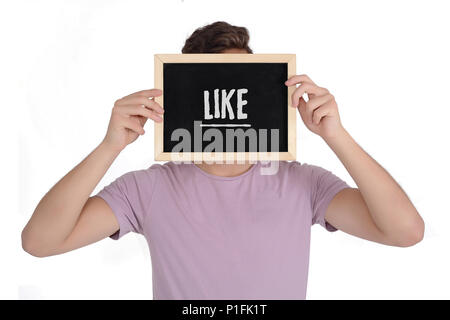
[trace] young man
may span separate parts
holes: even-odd
[[[388,245],[405,247],[413,245],[423,239],[424,223],[405,193],[386,171],[361,149],[341,124],[336,102],[327,89],[317,86],[307,75],[298,75],[286,80],[285,86],[298,86],[292,97],[293,106],[297,108],[306,127],[324,140],[342,162],[359,188],[352,188],[328,171],[315,166],[293,162],[280,162],[278,172],[273,175],[260,175],[260,164],[177,164],[170,162],[163,165],[156,164],[145,170],[131,172],[120,177],[95,196],[90,195],[114,160],[125,147],[143,134],[146,120],[162,121],[163,110],[152,98],[163,94],[160,90],[154,89],[137,92],[116,101],[105,138],[94,151],[55,185],[42,199],[22,233],[23,249],[35,256],[42,257],[59,254],[82,247],[107,237],[117,239],[131,231],[143,234],[148,242],[152,258],[154,299],[304,299],[306,294],[311,224],[319,223],[329,231],[341,230],[354,236]],[[182,53],[253,53],[248,45],[249,37],[246,28],[232,26],[222,21],[197,29],[186,42]],[[308,103],[301,97],[308,94]]]

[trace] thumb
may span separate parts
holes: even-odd
[[[142,116],[138,116],[139,121],[142,126],[143,127],[147,121],[148,118]]]
[[[300,97],[298,106],[297,107],[298,110],[303,121],[306,123],[306,102],[303,97]]]

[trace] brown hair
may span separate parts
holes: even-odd
[[[248,46],[249,40],[249,31],[244,27],[234,26],[222,21],[219,21],[202,27],[195,30],[192,34],[186,41],[184,46],[182,49],[182,53],[220,53],[227,49],[245,49],[248,53],[252,53],[252,49]]]

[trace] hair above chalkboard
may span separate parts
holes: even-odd
[[[249,53],[253,53],[249,45],[249,31],[244,27],[234,26],[226,22],[219,21],[196,29],[186,41],[182,49],[182,54],[197,53],[221,53],[225,50],[230,49],[244,49]]]

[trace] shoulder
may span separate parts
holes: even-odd
[[[158,175],[164,175],[175,174],[184,169],[181,169],[187,165],[183,164],[177,164],[173,162],[167,162],[163,164],[153,164],[147,168],[133,171],[131,171],[123,175],[129,178],[141,178],[153,176]]]
[[[148,170],[152,170],[157,171],[162,178],[180,177],[181,176],[186,177],[186,175],[192,174],[192,168],[193,164],[189,163],[178,163],[170,161],[163,164],[155,164],[151,166]]]
[[[144,181],[150,179],[155,179],[157,175],[158,176],[161,169],[161,165],[159,164],[154,164],[149,167],[145,169],[136,170],[128,172],[122,175],[121,178],[122,179],[126,181]]]
[[[333,174],[331,172],[319,166],[306,163],[301,163],[297,161],[293,161],[289,162],[285,161],[281,161],[278,174],[280,178],[284,180],[307,189],[315,188],[313,187],[322,180]]]
[[[280,161],[280,173],[282,174],[295,175],[300,175],[305,177],[310,176],[314,174],[323,173],[327,172],[328,171],[318,166],[306,163],[301,163],[297,161]]]
[[[154,186],[156,182],[160,177],[160,173],[162,165],[158,164],[154,164],[149,167],[145,169],[130,171],[118,177],[110,186],[115,186],[125,191],[132,191],[135,189],[140,189],[152,187]]]
[[[139,185],[144,184],[148,185],[151,183],[153,186],[157,184],[172,183],[186,180],[190,179],[193,172],[192,167],[193,165],[181,163],[167,162],[163,164],[153,164],[146,169],[139,170],[130,172],[125,175]]]

